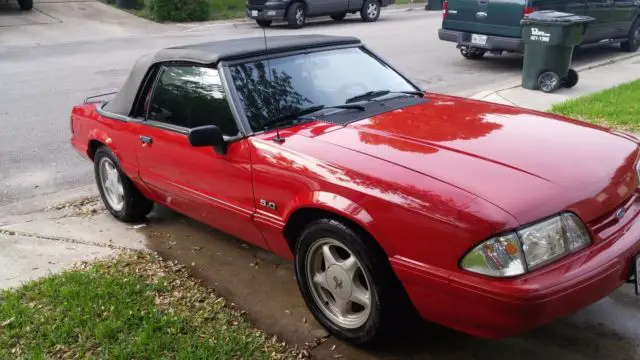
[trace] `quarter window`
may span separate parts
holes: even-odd
[[[229,107],[219,73],[216,69],[196,66],[164,66],[161,71],[149,105],[147,119],[189,129],[206,125],[217,125],[224,135],[233,136],[238,134],[237,125]]]

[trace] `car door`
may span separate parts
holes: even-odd
[[[248,141],[241,137],[237,123],[231,111],[218,69],[196,65],[176,65],[166,64],[158,69],[155,81],[149,92],[145,106],[146,115],[139,132],[140,141],[138,152],[139,173],[142,180],[155,191],[162,202],[180,212],[262,247],[267,247],[260,233],[253,224],[252,217],[255,211],[251,177],[251,172]],[[206,125],[217,125],[229,141],[225,155],[216,153],[212,147],[194,147],[189,144],[188,135],[190,129]]]
[[[306,0],[308,14],[312,16],[323,15],[327,15],[337,13],[346,12],[348,8],[348,0]]]
[[[594,18],[596,21],[588,25],[586,34],[585,35],[585,42],[595,42],[613,37],[615,27],[612,16],[613,2],[612,0],[586,0],[587,8],[586,15]]]
[[[611,14],[613,26],[614,26],[612,37],[619,38],[627,36],[632,25],[636,17],[636,9],[638,2],[637,0],[613,0],[613,6]]]

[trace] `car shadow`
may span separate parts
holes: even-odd
[[[370,359],[487,359],[549,360],[560,359],[598,359],[619,360],[636,359],[640,349],[640,299],[632,294],[630,287],[624,286],[609,297],[573,315],[519,336],[498,340],[479,339],[432,323],[421,322],[397,338],[369,349],[351,346],[330,337],[317,346],[311,346],[315,358]],[[288,342],[303,347],[319,343],[313,339],[324,338],[327,334],[313,319],[299,294],[291,264],[261,249],[157,205],[144,228],[140,228],[147,240],[147,246],[168,260],[176,261],[188,267],[193,275],[244,311],[255,325],[268,333],[277,335]]]

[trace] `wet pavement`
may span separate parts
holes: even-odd
[[[536,359],[592,359],[625,360],[640,359],[640,297],[634,296],[632,285],[625,285],[609,297],[571,316],[517,337],[498,340],[483,340],[425,322],[408,337],[372,350],[363,350],[349,346],[330,337],[311,352],[318,358],[334,359],[337,354],[346,359],[515,359],[521,360]],[[323,332],[307,310],[298,292],[291,264],[255,247],[168,210],[157,208],[150,218],[147,226],[138,230],[145,234],[149,247],[165,258],[174,260],[191,267],[193,275],[244,310],[257,327],[277,335],[290,342],[303,345],[323,336]]]

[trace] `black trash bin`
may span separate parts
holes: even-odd
[[[137,0],[116,0],[116,4],[118,8],[127,9],[135,9],[137,6]]]
[[[596,19],[589,17],[548,10],[532,12],[521,20],[523,39],[525,45],[522,86],[528,89],[539,89],[545,92],[551,92],[561,86],[569,88],[577,84],[578,80],[578,73],[570,67],[574,47],[583,41],[587,25]]]

